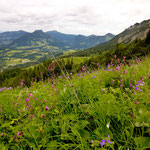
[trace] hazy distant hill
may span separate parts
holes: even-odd
[[[24,36],[23,36],[15,40],[11,43],[8,45],[11,47],[21,47],[26,46],[24,47],[29,46],[27,47],[42,46],[49,45],[54,46],[58,46],[59,48],[63,48],[63,43],[59,41],[59,43],[56,39],[56,42],[50,35],[46,34],[41,30],[36,30],[32,33],[25,34]]]
[[[81,35],[65,34],[56,31],[52,31],[44,32],[41,30],[37,30],[32,33],[29,33],[24,35],[17,39],[16,39],[9,44],[10,47],[20,47],[31,46],[29,47],[36,46],[40,46],[45,45],[54,46],[65,50],[68,49],[72,49],[77,50],[89,48],[96,45],[100,43],[104,43],[104,42],[108,41],[114,37],[114,35],[109,33],[103,36],[98,36],[94,35],[88,36]]]
[[[148,20],[146,20],[140,23],[137,23],[132,26],[131,26],[107,42],[100,44],[97,45],[91,48],[84,50],[74,53],[74,55],[89,55],[95,53],[100,52],[104,50],[111,50],[115,48],[116,48],[117,44],[118,44],[122,43],[127,44],[137,39],[143,39],[147,36],[146,35],[150,29],[150,19]]]
[[[24,35],[28,33],[29,32],[26,32],[21,30],[19,31],[11,31],[0,33],[0,45],[10,44],[12,41],[18,38],[19,38]]]

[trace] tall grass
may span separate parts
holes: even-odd
[[[35,83],[34,82],[30,88],[23,87],[19,87],[15,89],[3,89],[0,93],[0,105],[1,103],[0,112],[1,117],[0,124],[0,132],[1,136],[0,141],[0,149],[42,149],[53,150],[57,149],[66,150],[78,149],[84,150],[113,149],[111,150],[140,149],[138,150],[150,148],[150,69],[150,59],[149,57],[144,60],[134,63],[131,66],[123,64],[118,64],[118,66],[109,66],[89,73],[88,69],[86,68],[79,74],[74,75],[62,76],[56,79],[54,78],[45,82]]]

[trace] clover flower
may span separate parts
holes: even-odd
[[[48,111],[49,111],[49,109],[46,105],[45,107],[45,110]]]

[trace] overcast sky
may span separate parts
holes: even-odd
[[[88,35],[92,34],[101,35],[105,34],[109,32],[115,34],[122,32],[126,28],[136,23],[150,18],[150,0],[0,0],[0,31],[10,31],[23,30],[31,32],[38,29],[42,29],[44,31],[56,30],[65,33],[81,34]]]

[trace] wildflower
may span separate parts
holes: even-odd
[[[136,100],[135,99],[134,104],[138,104],[140,103]]]
[[[18,131],[17,136],[20,136],[21,134],[21,132],[19,132]]]
[[[93,143],[93,140],[91,140],[91,143]]]
[[[4,133],[1,133],[1,136],[4,136]]]
[[[119,71],[120,71],[120,67],[118,66],[115,68]]]
[[[105,71],[104,67],[103,70],[104,71]]]
[[[24,80],[21,80],[21,84],[20,82],[21,88],[24,84]]]
[[[150,73],[148,76],[148,79],[150,79]]]
[[[71,84],[70,85],[71,87],[75,87]]]
[[[124,70],[124,74],[127,74],[127,72],[128,71]]]
[[[107,143],[111,144],[111,143],[107,138]]]
[[[45,110],[48,111],[49,111],[49,109],[46,105],[45,107]]]
[[[82,70],[84,73],[85,69],[85,66],[83,65]]]
[[[53,89],[56,91],[57,91],[57,89]]]
[[[45,115],[43,114],[41,114],[41,116],[44,120],[45,119]]]
[[[114,56],[115,60],[117,56],[115,54]]]
[[[125,59],[125,56],[123,56],[123,59]]]
[[[38,98],[35,98],[35,100],[38,100]]]
[[[29,94],[28,94],[29,97],[33,95]]]
[[[103,87],[102,92],[105,92],[105,89]]]
[[[119,62],[117,63],[120,63],[120,59],[116,60]]]
[[[49,72],[51,70],[51,66],[49,66],[48,69]]]
[[[105,144],[105,140],[102,140],[102,141],[100,144],[102,148]]]
[[[46,100],[45,98],[44,102],[48,101]]]
[[[28,103],[28,101],[31,99],[27,98],[26,98],[25,102]]]

